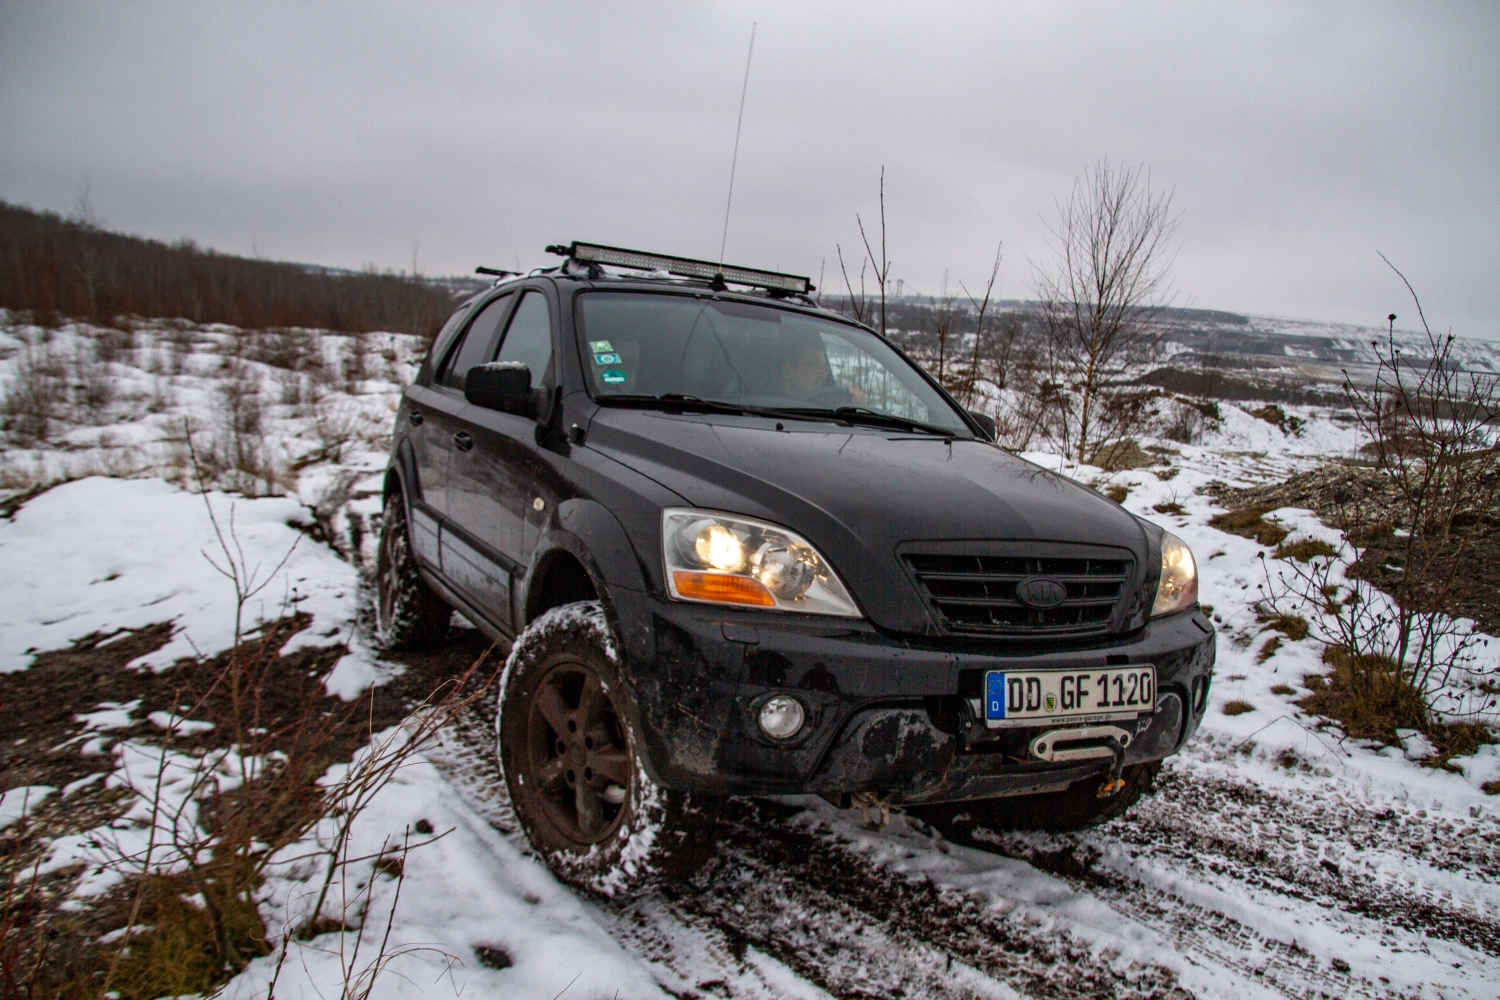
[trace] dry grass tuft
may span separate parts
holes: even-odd
[[[1230,716],[1236,716],[1248,713],[1254,711],[1254,706],[1242,700],[1233,700],[1226,703],[1223,708],[1224,714]]]
[[[1108,443],[1095,448],[1089,457],[1089,463],[1111,473],[1149,467],[1158,460],[1143,450],[1134,438],[1126,438]]]
[[[1275,507],[1250,507],[1224,513],[1211,518],[1209,525],[1225,532],[1256,540],[1260,544],[1268,547],[1280,544],[1289,534],[1288,530],[1277,524],[1265,521],[1263,516]]]
[[[1291,641],[1301,641],[1310,634],[1310,623],[1299,615],[1287,613],[1274,613],[1269,610],[1263,610],[1256,618],[1264,627],[1263,631],[1276,631]]]
[[[1249,411],[1250,415],[1276,426],[1285,434],[1296,435],[1301,431],[1305,423],[1301,418],[1287,414],[1279,405],[1269,404],[1258,409]]]
[[[1104,487],[1101,491],[1105,496],[1118,504],[1122,504],[1128,496],[1130,491],[1128,487],[1118,484],[1113,484]]]
[[[1153,510],[1159,513],[1169,515],[1183,515],[1187,513],[1179,502],[1173,501],[1169,502],[1163,502],[1153,505]]]
[[[1280,696],[1288,696],[1296,693],[1296,689],[1284,684],[1275,684],[1270,689],[1270,693]]]
[[[1396,670],[1395,662],[1373,655],[1357,655],[1342,647],[1331,646],[1324,650],[1323,660],[1333,669],[1330,675],[1305,677],[1304,683],[1311,693],[1296,703],[1305,710],[1340,722],[1347,735],[1354,738],[1373,739],[1392,745],[1397,744],[1396,729],[1413,729],[1426,733],[1433,723],[1422,693]]]
[[[1305,563],[1309,562],[1314,558],[1335,556],[1338,552],[1331,544],[1318,539],[1305,538],[1281,543],[1274,552],[1274,558],[1295,560]]]

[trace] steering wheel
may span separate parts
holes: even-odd
[[[815,391],[805,398],[804,402],[817,406],[831,409],[844,405],[849,405],[853,399],[850,394],[844,387],[835,385],[822,388]]]

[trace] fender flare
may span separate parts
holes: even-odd
[[[562,502],[555,508],[548,527],[535,550],[525,576],[525,590],[521,604],[524,622],[529,622],[543,610],[539,606],[540,595],[534,584],[544,578],[548,565],[561,554],[571,555],[582,566],[613,624],[620,626],[611,593],[616,590],[645,591],[646,584],[635,548],[624,528],[614,514],[597,500],[574,498]]]

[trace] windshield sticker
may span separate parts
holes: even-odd
[[[603,366],[606,365],[617,365],[622,363],[619,355],[615,353],[600,353],[595,355],[596,364]]]
[[[621,384],[627,381],[625,373],[616,369],[605,369],[600,376],[603,382],[610,384]]]
[[[590,350],[594,353],[606,353],[614,351],[609,340],[602,340],[600,341],[590,341]]]

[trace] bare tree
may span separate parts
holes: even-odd
[[[856,298],[840,246],[835,244],[853,318],[858,322],[874,327],[873,316],[874,309],[866,291],[865,282],[866,268],[872,269],[879,284],[879,331],[882,336],[886,336],[886,287],[889,281],[890,263],[886,251],[886,225],[884,199],[884,169],[882,165],[879,190],[881,255],[877,261],[861,218],[856,216],[866,254],[861,262],[860,277],[860,291]]]
[[[1002,258],[1003,243],[997,245],[997,251],[993,266],[982,299],[977,299],[960,280],[960,285],[976,314],[976,327],[967,377],[963,390],[962,401],[967,408],[976,405],[977,387],[980,377],[981,346],[983,342],[985,320]]]
[[[1128,371],[1155,355],[1161,336],[1156,320],[1169,295],[1169,274],[1175,253],[1173,239],[1180,218],[1171,212],[1172,191],[1155,191],[1144,168],[1116,167],[1103,159],[1076,180],[1069,198],[1057,203],[1058,219],[1050,228],[1055,259],[1050,267],[1034,266],[1034,287],[1043,306],[1043,327],[1057,380],[1068,390],[1057,397],[1062,410],[1058,424],[1065,448],[1081,462],[1087,461],[1091,449],[1121,430],[1110,417],[1113,388]]]

